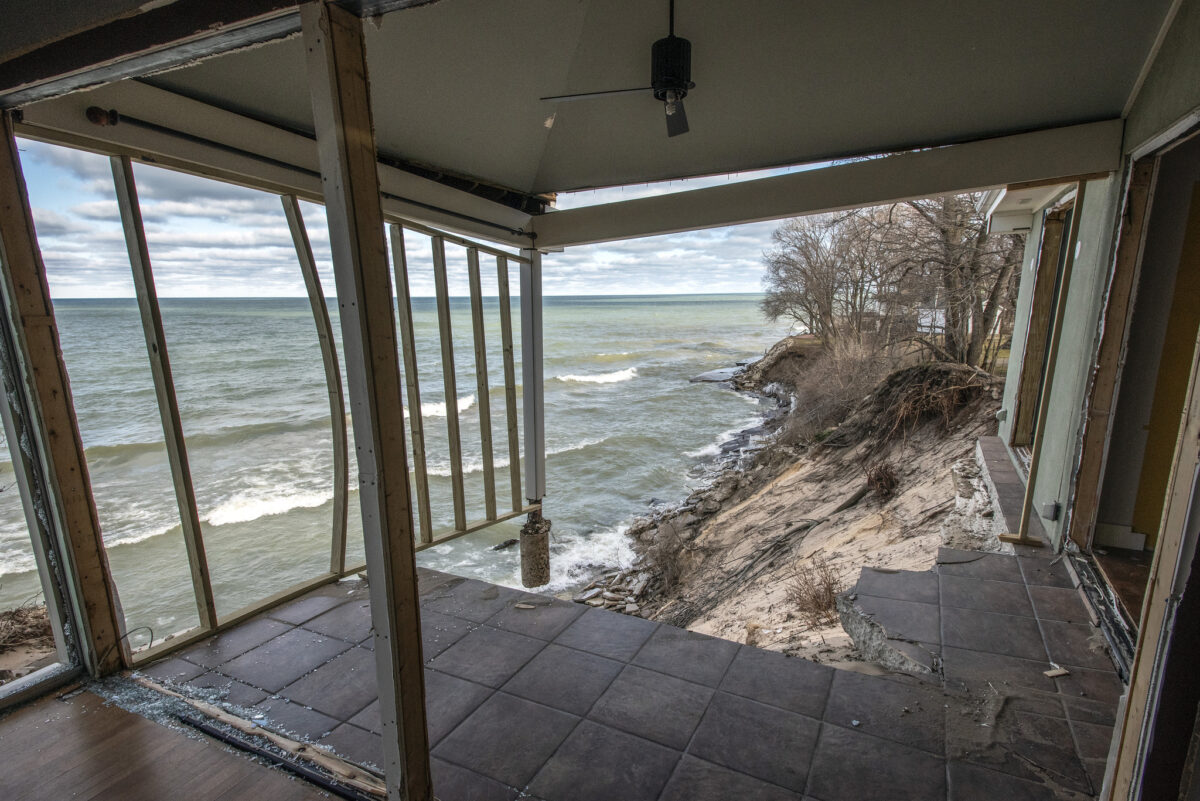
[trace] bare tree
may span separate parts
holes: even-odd
[[[881,300],[892,291],[892,266],[887,240],[881,237],[876,222],[865,215],[801,217],[788,221],[773,233],[774,247],[763,255],[767,271],[763,282],[769,287],[762,303],[763,312],[772,319],[790,318],[826,343],[845,340],[861,344],[864,336],[878,328]]]
[[[761,307],[770,319],[791,318],[827,345],[847,341],[862,345],[865,337],[882,346],[905,340],[919,340],[938,357],[978,366],[986,355],[995,358],[997,335],[1011,315],[1022,237],[990,235],[974,195],[956,195],[788,221],[774,232],[774,246],[764,254],[766,294]],[[927,324],[936,319],[938,331],[922,330],[922,314]]]
[[[944,357],[971,365],[979,365],[990,337],[995,335],[1003,313],[1010,304],[1010,292],[1021,257],[1023,236],[988,234],[986,218],[977,206],[978,196],[966,194],[905,202],[903,212],[894,214],[888,234],[895,264],[906,267],[914,282],[923,278],[938,290],[937,306],[944,315],[941,348]]]

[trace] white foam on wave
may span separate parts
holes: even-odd
[[[761,424],[762,420],[760,417],[752,417],[745,420],[736,427],[722,432],[715,441],[696,450],[684,452],[684,456],[691,458],[702,459],[718,456],[721,452],[721,446],[730,441],[745,429]]]
[[[552,545],[551,575],[549,584],[538,590],[554,592],[571,589],[580,585],[581,581],[595,573],[598,566],[602,566],[606,570],[625,570],[633,567],[636,557],[631,540],[627,533],[628,525],[621,525],[614,528],[582,534],[561,535]]]
[[[422,415],[426,417],[447,417],[446,402],[423,402],[421,405]],[[459,415],[468,410],[475,404],[476,396],[473,394],[457,399],[457,407]],[[405,417],[408,417],[408,410],[405,408]]]
[[[556,380],[567,382],[594,383],[601,384],[616,383],[631,380],[637,376],[637,367],[633,367],[622,370],[603,374],[567,375],[557,376]]]
[[[581,450],[604,443],[607,438],[587,439],[563,446],[547,448],[546,455],[548,456]],[[469,474],[482,472],[483,468],[482,458],[476,460],[464,461],[463,468],[464,474]],[[449,465],[427,466],[427,474],[444,477],[448,477],[452,475]],[[509,466],[510,460],[505,456],[496,456],[493,461],[494,469],[498,470]]]
[[[325,492],[295,492],[260,496],[244,494],[236,495],[218,506],[203,519],[207,522],[216,526],[248,522],[264,517],[282,514],[294,509],[319,507],[332,500],[332,494]]]

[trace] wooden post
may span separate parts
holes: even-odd
[[[525,506],[521,489],[520,449],[515,384],[515,373],[508,266],[508,260],[502,256],[496,256],[501,327],[508,453],[512,511],[517,512]]]
[[[431,241],[443,379],[450,461],[453,503],[454,527],[456,531],[464,530],[467,524],[466,519],[462,463],[461,441],[457,403],[456,368],[454,357],[452,324],[449,302],[444,238],[435,235]]]
[[[1042,238],[1034,277],[1033,294],[1022,357],[1022,363],[1014,405],[1011,444],[1015,446],[1027,446],[1031,444],[1039,397],[1044,377],[1043,368],[1050,322],[1054,301],[1054,290],[1059,269],[1066,210],[1047,214],[1042,230]]]
[[[415,339],[403,228],[393,223],[390,227],[404,369],[408,401],[418,512],[420,542],[424,544],[432,543],[432,525],[423,422]]]
[[[486,344],[479,264],[479,253],[475,247],[467,250],[470,300],[471,308],[478,411],[479,415],[482,464],[485,498],[485,515],[488,520],[495,520],[497,512],[496,500],[490,402],[490,387],[487,369]]]
[[[118,201],[153,379],[158,409],[161,419],[201,628],[205,630],[215,628],[217,617],[190,468],[167,348],[130,159],[126,156],[112,156],[111,162]]]
[[[37,240],[10,116],[0,112],[0,263],[3,269],[1,314],[13,337],[17,356],[24,366],[21,378],[38,435],[30,445],[42,462],[49,496],[41,500],[42,508],[55,516],[64,545],[62,555],[70,568],[67,572],[72,585],[73,618],[79,626],[85,664],[94,676],[118,669],[127,654],[122,649],[121,631],[124,626],[106,556],[66,370],[63,359],[44,266]]]
[[[63,625],[65,605],[62,593],[65,583],[52,555],[56,553],[50,523],[50,515],[39,513],[47,498],[44,481],[36,466],[38,459],[33,450],[33,433],[25,423],[30,419],[29,407],[21,389],[20,364],[9,328],[4,326],[0,328],[0,369],[3,397],[0,401],[0,415],[23,511],[35,558],[35,562],[59,661],[71,663],[69,648]]]
[[[340,574],[345,570],[347,527],[348,463],[348,439],[342,382],[332,327],[324,294],[297,198],[291,194],[281,198],[317,328],[326,380],[331,418],[334,470],[333,482],[334,486],[330,572]]]
[[[521,254],[529,260],[521,265],[521,309],[525,471],[525,491],[529,504],[541,503],[545,493],[544,402],[541,270],[541,253],[533,249],[524,249]],[[549,540],[550,522],[542,517],[541,509],[530,513],[520,537],[522,582],[527,587],[541,586],[549,580]]]
[[[1061,278],[1046,360],[1044,382],[1038,406],[1030,464],[1019,527],[1017,535],[1003,534],[998,538],[1004,542],[1040,548],[1044,543],[1028,534],[1045,435],[1045,423],[1049,408],[1055,376],[1058,352],[1064,326],[1064,318],[1068,301],[1080,225],[1083,215],[1086,184],[1082,181],[1077,184],[1074,211],[1071,217],[1070,231],[1065,243],[1067,250]]]
[[[364,539],[367,559],[382,731],[382,755],[389,801],[428,801],[432,798],[428,736],[425,716],[422,645],[399,360],[379,186],[362,22],[350,11],[321,1],[301,5],[301,22],[333,258],[358,468]]]

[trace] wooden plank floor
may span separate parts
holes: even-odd
[[[9,801],[60,799],[130,801],[231,801],[248,798],[257,801],[306,801],[331,797],[309,784],[243,756],[214,741],[191,737],[105,702],[94,694],[83,692],[65,701],[51,696],[19,709],[0,720],[0,800]]]

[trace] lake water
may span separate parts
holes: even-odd
[[[718,385],[688,381],[699,373],[759,355],[787,331],[763,320],[756,296],[548,297],[543,308],[547,474],[546,516],[553,521],[551,591],[576,586],[603,565],[627,565],[632,556],[623,527],[653,501],[677,501],[701,480],[699,469],[729,434],[754,423],[765,410],[754,400]],[[225,614],[328,569],[332,502],[332,457],[329,408],[315,325],[305,299],[162,299],[162,313],[219,615]],[[109,560],[134,644],[192,627],[197,621],[171,477],[135,300],[57,300],[55,308]],[[414,307],[435,531],[452,526],[447,436],[433,299],[417,298]],[[465,297],[451,302],[469,521],[483,517],[481,457],[469,306]],[[0,467],[0,609],[35,598],[40,589],[10,462]],[[420,564],[509,585],[520,585],[517,550],[495,552],[490,546],[516,535],[521,521],[512,521],[422,552]],[[497,299],[485,299],[491,404],[501,511],[508,497],[504,402]],[[348,564],[362,561],[361,529],[352,474]],[[514,297],[513,310],[520,382],[519,303]]]

